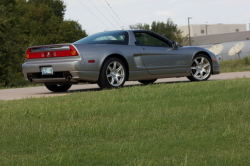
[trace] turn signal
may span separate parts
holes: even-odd
[[[75,51],[71,51],[71,55],[74,56],[78,53]]]

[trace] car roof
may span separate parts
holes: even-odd
[[[117,30],[103,31],[106,32],[123,32],[128,31],[126,32],[137,31],[148,31],[150,30],[140,29],[126,29],[124,30]],[[100,33],[102,32],[97,32]],[[150,32],[152,32],[151,30]]]

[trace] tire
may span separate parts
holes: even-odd
[[[59,84],[53,85],[45,84],[46,88],[51,91],[54,92],[64,92],[68,90],[68,88],[69,90],[72,85],[70,84]]]
[[[103,89],[107,88],[108,89],[122,87],[124,84],[127,77],[127,72],[126,67],[123,62],[119,58],[111,57],[106,60],[103,65],[100,72],[99,79],[97,83],[100,88]]]
[[[209,57],[203,54],[198,54],[200,55],[195,56],[192,62],[191,69],[191,75],[187,77],[190,81],[204,81],[208,79],[211,75],[212,71],[212,65],[211,61]]]
[[[151,80],[141,80],[137,81],[139,82],[146,85],[149,84],[153,83],[158,79],[155,79]]]

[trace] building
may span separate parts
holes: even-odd
[[[191,37],[200,36],[213,35],[220,34],[231,33],[238,32],[242,32],[247,30],[246,28],[246,24],[202,24],[200,25],[190,25],[190,35]],[[178,29],[182,31],[183,31],[183,36],[187,36],[189,33],[189,29],[188,25],[184,26],[178,26]]]
[[[200,36],[192,37],[191,40],[191,45],[195,46],[199,46],[211,51],[212,52],[221,60],[231,60],[250,56],[250,39],[249,41],[250,35],[250,31],[247,31],[243,32],[238,32],[222,34],[210,35],[204,36]]]

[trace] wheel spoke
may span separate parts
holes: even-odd
[[[112,77],[111,84],[114,84],[114,77]]]
[[[112,69],[109,65],[108,68],[111,72],[112,70]]]
[[[199,72],[197,70],[196,73],[195,72],[194,77],[198,77],[197,76]]]
[[[197,60],[196,59],[194,60],[197,65],[199,64]]]
[[[117,69],[116,68],[116,62],[114,62],[113,66],[113,70]]]
[[[201,63],[202,65],[204,61],[204,58],[202,56]]]
[[[122,75],[118,74],[117,77],[124,78],[124,75]]]
[[[203,71],[200,71],[200,78],[204,77],[203,76]]]
[[[123,67],[121,65],[117,70],[118,73]]]
[[[111,75],[113,74],[108,74],[107,76],[108,78],[113,76]]]
[[[211,65],[208,63],[204,65],[204,69],[205,68],[209,66]]]
[[[114,77],[114,78],[117,83],[118,85],[119,83],[119,79],[116,77]]]
[[[192,70],[197,70],[197,67],[191,67]]]

